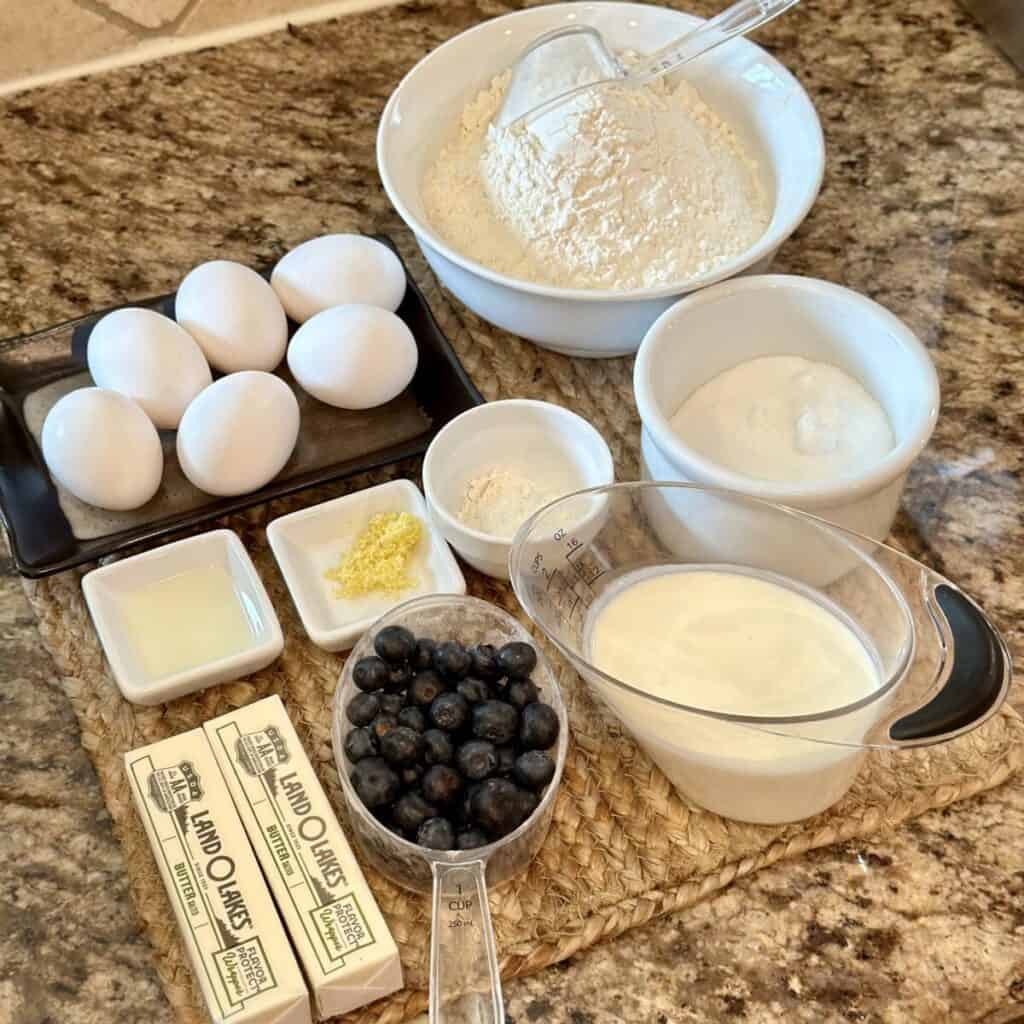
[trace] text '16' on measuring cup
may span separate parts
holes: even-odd
[[[495,940],[487,899],[487,889],[522,873],[540,848],[549,829],[568,744],[568,716],[550,664],[524,627],[501,609],[475,598],[438,595],[413,599],[389,611],[366,632],[349,655],[334,696],[332,716],[333,748],[356,845],[365,862],[394,882],[413,891],[433,893],[429,989],[430,1021],[434,1024],[500,1024],[505,1021]],[[530,643],[537,651],[537,664],[531,678],[558,717],[560,729],[554,756],[555,774],[533,814],[513,832],[494,843],[471,851],[435,851],[418,846],[389,830],[364,807],[349,778],[353,766],[345,757],[343,743],[348,726],[344,709],[359,692],[352,681],[352,670],[360,658],[373,654],[373,638],[382,627],[399,625],[438,642],[453,640],[468,645],[487,643],[499,646],[516,640]]]
[[[1010,657],[1002,638],[978,606],[950,581],[898,551],[804,513],[726,491],[686,484],[648,482],[619,484],[575,493],[545,507],[528,520],[516,535],[510,557],[511,584],[525,610],[683,795],[724,817],[773,824],[804,819],[825,809],[846,794],[870,749],[896,749],[942,743],[976,728],[997,712],[1012,681]],[[687,704],[687,680],[681,673],[671,701],[652,695],[600,670],[589,657],[590,630],[608,599],[648,575],[701,569],[753,576],[790,589],[814,601],[852,630],[875,665],[878,686],[857,701],[840,706],[816,689],[817,677],[806,680],[816,713],[784,716],[734,713],[726,713]],[[779,647],[774,658],[753,667],[758,688],[769,692],[784,669],[788,651]],[[742,649],[742,609],[737,609],[732,636],[731,652]]]
[[[749,33],[795,5],[799,0],[739,0],[715,17],[651,54],[627,65],[617,58],[600,32],[592,26],[576,24],[543,33],[522,53],[514,67],[509,87],[495,121],[500,128],[520,121],[527,123],[549,112],[576,95],[594,86],[615,82],[631,85],[639,85],[674,71],[732,38]]]

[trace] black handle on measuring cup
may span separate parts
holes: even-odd
[[[947,584],[940,584],[934,588],[934,598],[947,622],[953,641],[951,670],[941,691],[927,704],[893,723],[890,728],[891,739],[899,743],[909,743],[941,738],[958,732],[980,720],[1000,704],[1008,687],[1009,657],[998,633],[977,606],[961,592]]]

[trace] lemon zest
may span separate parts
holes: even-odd
[[[413,587],[418,580],[407,572],[410,558],[423,536],[422,523],[409,512],[385,512],[373,515],[357,537],[352,547],[343,555],[339,567],[326,570],[325,578],[334,585],[334,597],[355,598],[374,592],[389,594],[401,593]]]

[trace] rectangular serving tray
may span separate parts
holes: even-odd
[[[46,467],[37,441],[40,395],[55,395],[85,371],[88,333],[108,309],[33,333],[0,341],[0,512],[9,537],[14,563],[21,575],[40,578],[304,489],[355,475],[423,453],[438,430],[458,414],[484,402],[436,322],[424,297],[406,270],[407,290],[397,313],[413,332],[419,351],[418,367],[406,394],[370,413],[355,414],[333,409],[298,392],[303,417],[295,456],[276,478],[256,491],[230,498],[213,498],[184,483],[174,455],[173,433],[162,432],[166,480],[170,471],[178,475],[178,490],[173,501],[157,496],[134,515],[109,515],[110,528],[81,525],[89,511],[55,484]],[[381,444],[373,438],[374,417],[403,417],[411,436]],[[174,294],[125,305],[153,308],[173,317]],[[394,244],[384,236],[374,236],[394,250]],[[284,365],[277,373],[292,383]],[[367,437],[366,450],[360,449],[360,437]]]

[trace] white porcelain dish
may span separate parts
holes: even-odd
[[[276,519],[267,526],[268,540],[306,632],[314,643],[329,651],[348,650],[374,621],[400,603],[427,594],[465,595],[466,585],[462,572],[442,536],[432,527],[423,496],[417,487],[408,480],[395,480],[363,490]],[[404,511],[413,514],[423,525],[424,535],[410,562],[410,572],[420,580],[416,586],[399,595],[373,594],[355,598],[336,597],[325,573],[338,564],[373,514]]]
[[[265,588],[244,546],[234,532],[224,529],[201,534],[101,567],[85,575],[82,581],[83,594],[119,690],[128,701],[143,705],[159,704],[220,683],[233,681],[266,667],[279,656],[284,646],[281,628]],[[252,643],[237,653],[175,674],[154,678],[147,673],[123,617],[121,601],[128,593],[193,569],[212,565],[226,568],[252,633]]]
[[[494,535],[465,525],[458,517],[467,483],[494,468],[530,477],[539,465],[566,478],[566,491],[609,484],[614,481],[614,465],[609,447],[599,432],[583,418],[559,405],[533,400],[513,399],[483,404],[456,417],[441,430],[428,448],[423,465],[423,485],[430,513],[445,538],[469,565],[496,579],[509,580],[508,558],[513,538]]]
[[[378,167],[385,190],[398,213],[415,234],[422,252],[442,283],[462,302],[485,320],[555,351],[577,356],[608,357],[635,351],[649,325],[681,295],[740,273],[763,273],[781,245],[806,216],[818,193],[824,168],[824,143],[817,115],[801,84],[777,61],[749,40],[735,39],[687,67],[686,77],[730,124],[760,164],[763,186],[773,201],[773,216],[766,232],[746,253],[706,274],[660,288],[616,292],[559,288],[526,282],[492,271],[450,248],[425,218],[420,185],[468,100],[513,62],[537,35],[566,24],[583,22],[596,26],[615,47],[650,52],[702,19],[669,9],[642,4],[599,2],[544,5],[496,18],[460,34],[422,59],[399,84],[383,112],[377,139]]]
[[[768,275],[724,282],[683,299],[655,322],[643,340],[634,369],[634,393],[642,424],[641,451],[645,479],[694,483],[728,489],[812,513],[877,540],[885,539],[895,517],[908,468],[929,441],[939,410],[939,389],[936,371],[923,345],[906,325],[877,303],[849,289],[824,281],[792,276]],[[870,469],[829,483],[782,484],[745,477],[716,464],[686,445],[671,428],[670,420],[689,394],[717,375],[749,359],[773,355],[795,355],[835,365],[858,380],[883,406],[895,435],[896,446]]]

